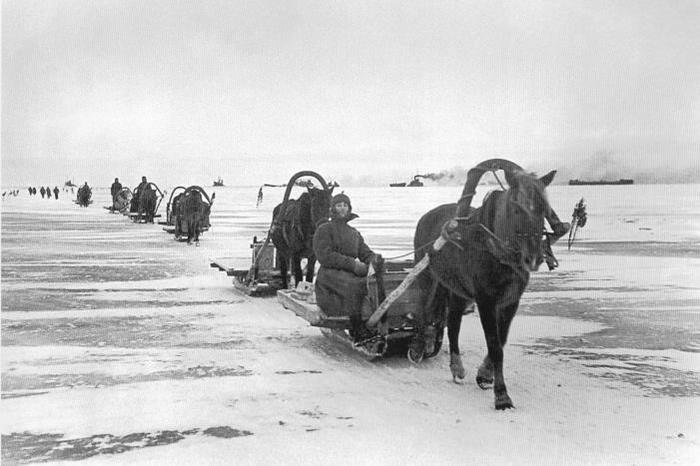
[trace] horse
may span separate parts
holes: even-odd
[[[146,223],[154,223],[154,218],[157,205],[157,192],[149,185],[142,189],[138,196],[138,211],[137,222],[141,221],[143,215]]]
[[[78,189],[77,198],[78,204],[83,207],[87,207],[90,203],[91,194],[92,194],[91,190],[88,186],[84,185]]]
[[[288,199],[274,208],[273,213],[273,220],[269,235],[277,251],[277,262],[281,271],[283,289],[288,288],[288,279],[289,261],[296,283],[301,283],[303,276],[301,265],[301,258],[307,258],[306,281],[313,282],[316,258],[313,251],[312,242],[318,224],[328,217],[332,192],[332,188],[328,190],[309,187],[298,199]]]
[[[507,340],[510,325],[529,280],[530,272],[537,270],[544,259],[544,219],[548,219],[556,234],[561,234],[562,226],[548,202],[545,189],[551,182],[556,170],[540,178],[523,171],[516,165],[503,159],[492,159],[481,164],[470,171],[463,195],[458,203],[441,205],[423,215],[417,225],[414,240],[416,264],[425,254],[429,254],[429,265],[417,278],[421,306],[425,313],[423,325],[427,327],[432,325],[442,331],[447,322],[450,357],[450,368],[454,381],[459,383],[465,376],[458,342],[462,316],[466,305],[473,299],[477,304],[488,351],[476,374],[476,381],[480,388],[487,389],[493,384],[496,410],[514,408],[503,378],[503,350]],[[503,168],[510,189],[489,193],[478,210],[469,205],[481,175],[493,167]],[[438,250],[425,248],[441,236],[448,241]]]
[[[202,195],[199,190],[194,189],[176,196],[173,202],[173,212],[175,212],[176,223],[176,239],[182,236],[186,230],[187,236],[187,243],[192,244],[193,239],[197,246],[199,243],[199,236],[203,229],[209,227],[209,217],[212,203],[216,193],[213,194],[210,203],[204,202]]]

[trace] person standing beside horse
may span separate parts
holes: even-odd
[[[117,194],[121,191],[122,187],[121,183],[119,182],[118,178],[115,178],[110,190],[112,198],[112,205],[113,209],[116,209],[115,202],[116,204],[116,198]]]
[[[313,249],[320,266],[315,285],[316,301],[320,308],[329,315],[345,315],[350,317],[351,335],[357,343],[372,335],[363,323],[361,313],[363,301],[367,293],[366,277],[368,272],[368,266],[372,260],[381,258],[368,247],[359,231],[348,225],[348,222],[358,217],[352,210],[351,202],[348,196],[342,193],[332,197],[330,212],[330,221],[319,226],[313,238]]]
[[[144,192],[145,188],[147,187],[148,183],[146,176],[142,176],[142,180],[140,184],[136,187],[133,194],[134,198],[138,200],[142,192]]]
[[[58,200],[59,196],[59,189],[56,185],[53,191],[54,193],[54,195],[56,200]]]

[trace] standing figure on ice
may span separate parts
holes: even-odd
[[[351,202],[348,196],[342,193],[332,197],[330,212],[330,221],[319,226],[313,238],[313,249],[320,266],[315,285],[316,300],[319,307],[328,315],[342,315],[350,317],[352,336],[356,343],[372,336],[362,321],[362,305],[367,292],[366,278],[369,264],[373,259],[379,259],[367,245],[362,236],[356,229],[348,225],[348,222],[358,217],[352,210]]]
[[[136,199],[137,206],[141,195],[145,190],[148,185],[148,182],[146,176],[142,176],[142,180],[140,184],[134,189],[133,194],[133,198]]]
[[[116,198],[117,194],[121,191],[122,187],[121,183],[120,183],[118,178],[115,178],[114,181],[111,186],[110,190],[112,198],[112,207],[114,211],[116,208]]]

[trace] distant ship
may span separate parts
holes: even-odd
[[[220,186],[224,186],[224,183],[221,177],[219,177],[218,180],[214,181],[213,184],[214,187]]]
[[[389,187],[422,187],[425,185],[418,178],[422,176],[423,175],[417,175],[415,176],[414,176],[413,180],[408,183],[399,182],[395,183],[390,183]]]
[[[633,179],[606,180],[590,181],[585,180],[573,179],[574,180],[569,180],[568,184],[571,185],[631,185],[634,183]]]

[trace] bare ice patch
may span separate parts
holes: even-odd
[[[102,434],[79,438],[65,439],[63,434],[20,432],[14,432],[8,435],[2,435],[2,463],[7,464],[24,464],[38,462],[69,460],[75,461],[98,455],[110,455],[122,453],[136,449],[173,444],[191,436],[209,436],[229,439],[233,438],[253,435],[251,431],[225,426],[217,426],[205,428],[194,428],[186,430],[167,430],[151,432],[138,432],[119,436],[108,434]]]

